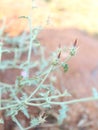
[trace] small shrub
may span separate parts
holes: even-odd
[[[1,34],[0,39],[1,39],[0,46],[0,70],[5,72],[6,75],[6,69],[15,69],[21,73],[17,76],[15,81],[14,84],[10,84],[3,82],[0,81],[0,111],[4,111],[4,118],[10,117],[17,125],[18,126],[20,130],[27,130],[29,129],[45,123],[49,123],[49,117],[54,118],[53,124],[61,125],[66,117],[67,117],[68,105],[73,103],[89,101],[98,99],[98,94],[96,90],[97,89],[93,89],[93,96],[91,97],[66,101],[62,101],[61,99],[62,97],[71,96],[69,92],[68,93],[66,89],[62,94],[56,87],[53,82],[54,82],[53,78],[55,78],[55,76],[50,74],[59,69],[63,68],[64,72],[67,72],[68,68],[69,68],[67,63],[70,58],[74,56],[76,54],[77,50],[77,44],[76,39],[73,43],[71,47],[67,47],[63,48],[59,46],[57,50],[55,52],[54,51],[52,56],[47,59],[45,56],[44,48],[37,39],[37,37],[42,27],[36,27],[32,28],[32,22],[30,17],[26,17],[24,16],[20,18],[25,18],[28,20],[30,28],[30,33],[28,34],[24,32],[19,36],[12,38],[3,35],[2,28],[0,34]],[[21,111],[24,115],[29,121],[29,122],[28,126],[22,125],[21,122],[18,117]],[[12,58],[10,59],[6,59],[2,57],[7,54],[11,54]],[[68,56],[62,59],[62,55],[64,52]],[[1,118],[0,121],[3,125],[4,121],[3,118]],[[29,108],[32,108],[32,112],[29,111]],[[25,55],[25,58],[22,57]]]

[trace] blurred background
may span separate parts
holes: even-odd
[[[33,25],[45,25],[45,27],[50,28],[68,28],[70,27],[80,29],[84,31],[88,32],[92,34],[97,34],[98,32],[98,15],[97,17],[98,9],[98,0],[24,0],[0,0],[0,21],[4,20],[5,18],[7,21],[7,22],[11,28],[10,30],[7,28],[10,32],[11,35],[15,35],[19,32],[17,31],[24,29],[26,25],[24,20],[20,22],[21,21],[17,20],[17,17],[22,16],[32,16],[33,21]],[[47,19],[49,24],[47,26],[46,23]],[[35,10],[34,8],[38,7]],[[17,30],[17,26],[19,27]],[[14,27],[11,26],[14,25]],[[33,6],[33,10],[32,9]]]
[[[98,41],[97,37],[98,33],[98,0],[0,0],[0,26],[2,26],[3,25],[5,32],[8,35],[14,37],[21,34],[24,30],[28,30],[27,21],[28,20],[23,19],[19,19],[20,16],[31,16],[32,20],[32,27],[38,26],[42,26],[45,28],[44,29],[39,36],[39,40],[48,47],[48,50],[55,50],[61,42],[64,46],[67,43],[72,43],[75,39],[76,38],[78,39],[79,51],[77,55],[69,62],[69,68],[70,68],[67,74],[63,74],[63,76],[58,73],[57,86],[59,88],[63,91],[67,88],[74,98],[78,98],[82,97],[91,96],[92,92],[92,87],[95,87],[98,91]],[[70,115],[67,119],[67,123],[64,123],[64,127],[56,129],[54,130],[66,130],[64,129],[71,130],[98,130],[98,102],[86,102],[88,103],[80,104],[75,104],[71,106],[69,114]],[[9,80],[11,71],[9,71],[8,75],[3,74],[3,76],[0,72],[1,79],[5,78],[5,79]],[[12,76],[13,77],[14,73]],[[81,124],[82,121],[82,126]]]

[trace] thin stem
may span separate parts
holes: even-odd
[[[71,58],[73,56],[69,55],[68,56],[63,62],[63,63],[67,63]],[[54,70],[60,68],[61,67],[61,63],[59,64],[57,64],[59,65],[55,67]]]
[[[16,107],[19,105],[17,104],[13,104],[15,105],[4,106],[6,107],[0,107],[0,111],[3,110],[5,110],[9,108]]]
[[[35,103],[26,103],[26,105],[33,106],[37,106],[35,107],[40,106],[47,104],[46,103],[46,102],[42,103],[39,103],[41,104]]]
[[[55,102],[51,101],[48,103],[55,105],[64,105],[62,104],[67,105],[76,103],[85,102],[98,100],[98,97],[86,97],[88,98],[75,99],[70,101],[62,102]]]
[[[25,128],[23,128],[19,121],[18,121],[16,117],[13,117],[13,121],[15,121],[15,122],[19,128],[21,130],[25,130]]]
[[[1,99],[0,102],[2,103],[6,103],[10,102],[13,103],[11,102],[15,103],[17,102],[13,100],[12,102],[12,98],[8,98],[10,99]]]
[[[35,93],[39,90],[41,86],[45,81],[49,75],[49,73],[53,70],[54,66],[51,66],[50,69],[43,79],[35,90],[28,98],[27,101],[30,100],[31,97],[34,96]]]
[[[49,100],[55,99],[66,96],[65,94],[61,94],[57,95],[48,97]],[[47,99],[43,98],[34,98],[30,100],[28,101],[45,101]]]
[[[32,49],[32,45],[34,38],[32,31],[32,21],[30,17],[28,17],[29,24],[30,28],[29,26],[30,30],[30,41],[29,46],[28,57],[28,61],[27,61],[29,65],[30,62]]]
[[[50,101],[47,103],[54,105],[68,105],[82,102],[94,101],[98,100],[98,97],[88,97],[86,98],[76,99],[68,101],[62,102],[56,102]],[[45,104],[46,102],[39,104],[30,103],[26,103],[27,105],[34,106],[40,106]],[[44,98],[44,100],[45,100],[45,99]]]
[[[0,85],[6,87],[6,88],[10,88],[14,87],[14,84],[9,85],[11,84],[5,84],[7,83],[0,82]]]
[[[29,129],[33,128],[32,124],[30,127],[29,125],[26,129],[25,127],[25,130],[29,130]]]

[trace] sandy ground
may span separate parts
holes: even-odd
[[[6,19],[11,22],[10,23],[11,26],[15,25],[13,30],[15,30],[16,25],[17,21],[19,26],[19,23],[21,23],[20,29],[20,30],[25,28],[26,25],[23,24],[24,22],[24,20],[19,22],[15,19],[16,18],[20,16],[31,16],[33,20],[32,25],[33,26],[38,25],[42,25],[46,27],[44,28],[58,28],[75,27],[79,29],[84,30],[91,33],[96,33],[98,32],[97,27],[98,29],[98,20],[97,16],[98,8],[98,1],[96,0],[73,0],[69,1],[65,0],[50,0],[52,2],[46,2],[49,0],[33,0],[34,1],[32,4],[32,0],[11,0],[0,0],[0,19]],[[46,22],[49,17],[50,21],[50,23],[47,27]],[[36,7],[38,8],[33,8],[32,10],[32,7]],[[13,24],[13,21],[14,22],[16,23]],[[24,26],[22,27],[21,27],[22,25]]]

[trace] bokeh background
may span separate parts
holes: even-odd
[[[10,25],[14,24],[15,25],[11,31],[13,30],[13,36],[18,30],[24,29],[26,25],[25,24],[24,20],[20,22],[19,19],[17,22],[17,17],[22,16],[32,16],[33,21],[33,25],[45,25],[45,27],[50,28],[67,28],[71,27],[83,30],[93,34],[97,34],[98,32],[98,1],[96,0],[24,0],[0,0],[0,19],[1,21],[5,19],[6,19],[9,24],[10,21]],[[45,24],[48,18],[50,23],[50,24],[46,26]],[[33,9],[32,11],[32,7],[37,7],[37,9]],[[19,27],[17,31],[17,25],[19,26],[20,24],[20,29]],[[16,28],[16,32],[15,31]]]
[[[92,87],[95,87],[98,91],[98,35],[98,0],[0,0],[0,26],[3,25],[5,33],[6,34],[12,37],[14,37],[21,34],[24,30],[28,31],[28,27],[27,20],[23,19],[19,19],[18,17],[23,16],[31,16],[32,20],[32,27],[39,26],[43,26],[44,30],[40,34],[38,37],[41,42],[48,47],[47,51],[52,51],[56,49],[60,43],[63,45],[71,43],[77,38],[78,42],[79,49],[78,53],[69,63],[69,70],[67,74],[62,74],[58,73],[57,78],[57,87],[63,91],[67,88],[69,92],[71,92],[73,98],[87,97],[92,95]],[[54,130],[52,129],[59,130],[98,130],[98,102],[89,102],[76,104],[71,105],[68,118],[67,118],[62,127],[54,128],[50,128],[49,130]],[[16,74],[9,70],[9,71],[6,75],[0,72],[0,80],[2,79],[10,80],[11,75],[13,78]],[[47,127],[45,130],[48,130]],[[10,129],[5,129],[8,130]]]

